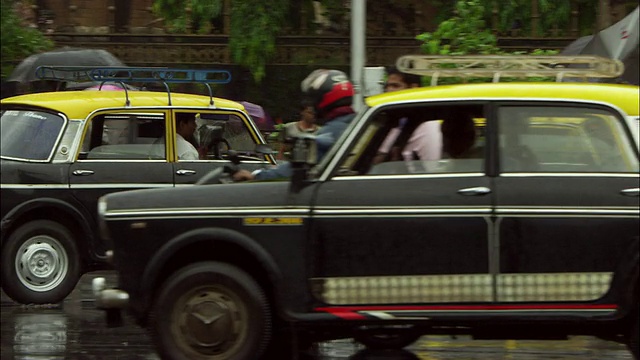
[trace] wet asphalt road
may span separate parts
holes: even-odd
[[[1,359],[39,360],[50,359],[87,359],[150,360],[159,359],[147,334],[125,318],[125,327],[107,328],[104,322],[103,313],[94,308],[90,295],[90,279],[104,274],[92,273],[84,276],[77,288],[62,304],[42,306],[26,306],[15,304],[2,293],[1,304]],[[451,338],[440,336],[425,336],[406,350],[390,352],[386,351],[372,352],[349,340],[343,340],[318,344],[314,351],[299,354],[298,358],[306,360],[439,360],[462,359],[531,360],[537,359],[576,360],[633,359],[624,345],[588,337],[576,337],[566,341],[495,341],[473,340],[466,337]]]

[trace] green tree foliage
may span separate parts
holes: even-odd
[[[231,29],[229,44],[232,56],[235,62],[250,69],[256,81],[260,81],[265,75],[265,66],[269,59],[275,54],[276,38],[286,21],[289,4],[289,0],[272,0],[268,1],[258,0],[232,0]]]
[[[578,22],[578,30],[580,35],[585,35],[593,33],[595,24],[598,0],[541,0],[537,0],[538,26],[535,36],[547,36],[554,34],[561,36],[569,36],[568,31],[570,27],[572,3],[574,1],[579,15]],[[483,7],[483,18],[490,27],[494,25],[497,33],[507,35],[512,34],[520,36],[531,36],[531,22],[533,11],[532,0],[481,0],[477,3]],[[455,8],[456,3],[449,0],[434,0],[434,4],[440,10],[436,17],[439,22],[444,21]],[[496,13],[496,24],[492,23],[494,16],[494,9]]]
[[[488,54],[497,52],[495,36],[512,34],[522,36],[531,36],[532,0],[479,0],[469,1],[431,0],[439,12],[434,15],[440,25],[436,31],[419,35],[425,47],[437,48],[440,54],[471,53]],[[230,4],[230,15],[231,29],[229,45],[233,61],[249,69],[256,81],[260,82],[265,77],[265,64],[275,55],[276,37],[299,22],[300,9],[307,8],[307,16],[312,16],[312,0],[293,1],[289,0],[227,0]],[[225,0],[154,0],[153,8],[156,14],[163,17],[170,31],[181,33],[190,32],[204,34],[210,32],[212,22],[220,20],[224,6]],[[537,36],[548,36],[554,33],[560,36],[567,36],[571,19],[572,4],[578,5],[580,34],[591,34],[594,27],[598,0],[536,0],[538,15]],[[325,10],[324,16],[332,23],[343,24],[348,21],[349,9],[345,0],[319,0]],[[416,0],[379,0],[370,6],[383,4],[391,8],[411,8]],[[457,15],[451,17],[455,10]]]
[[[524,55],[524,52],[506,52],[497,47],[497,39],[486,27],[483,15],[485,10],[482,4],[483,0],[458,0],[455,5],[454,16],[442,22],[434,32],[427,32],[416,36],[417,40],[422,41],[421,50],[425,53],[431,55],[507,55]],[[487,82],[487,78],[471,78],[467,79],[457,78],[440,79],[439,84],[448,84],[464,82]],[[534,50],[530,55],[555,55],[558,51],[540,50]],[[455,64],[443,64],[442,68],[455,68]],[[514,79],[504,78],[500,81],[518,81],[523,79]],[[527,81],[539,81],[548,79],[535,78]],[[428,77],[424,79],[429,84],[432,79]]]
[[[231,0],[231,12],[230,16],[231,28],[229,46],[234,62],[250,69],[256,81],[260,81],[265,75],[265,66],[267,62],[275,53],[275,40],[286,22],[290,1],[286,0]],[[163,17],[170,31],[178,33],[184,33],[190,30],[196,33],[204,34],[210,30],[211,21],[221,15],[225,0],[154,0],[153,11],[158,15]]]
[[[218,17],[222,12],[223,4],[223,0],[155,0],[152,7],[154,13],[164,18],[166,26],[170,32],[179,33],[185,33],[189,30],[202,34],[208,32],[211,19]]]
[[[1,70],[1,77],[4,79],[9,75],[17,63],[28,56],[32,54],[47,50],[53,48],[53,43],[38,30],[27,26],[21,23],[21,19],[15,11],[14,7],[15,1],[11,0],[0,0],[0,22],[0,38],[1,48],[0,52]]]
[[[495,54],[499,52],[497,45],[497,40],[493,34],[486,28],[484,18],[483,20],[484,7],[480,4],[480,0],[461,0],[456,3],[456,14],[452,17],[440,23],[437,29],[433,33],[428,32],[417,35],[416,38],[424,43],[420,47],[426,54],[441,55],[482,54]]]

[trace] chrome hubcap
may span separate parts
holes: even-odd
[[[60,243],[55,239],[49,236],[43,235],[39,235],[29,239],[22,244],[17,253],[15,264],[17,276],[20,282],[30,290],[38,292],[45,292],[55,288],[63,281],[67,273],[69,264],[66,252]]]
[[[203,355],[216,356],[223,358],[238,351],[246,335],[247,325],[247,318],[246,311],[241,302],[231,293],[224,289],[216,287],[206,287],[185,295],[178,303],[175,314],[174,331],[191,350]]]

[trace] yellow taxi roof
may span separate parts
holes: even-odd
[[[71,119],[84,119],[92,112],[98,109],[124,107],[126,98],[124,91],[61,91],[59,92],[52,92],[29,94],[7,98],[0,101],[3,106],[10,104],[36,106],[51,109],[64,114]],[[157,107],[168,106],[168,94],[164,92],[134,91],[128,91],[131,108],[152,106]],[[177,93],[171,93],[171,106],[176,107],[208,107],[210,99],[208,96]],[[213,97],[215,108],[239,109],[244,110],[242,104],[229,100]]]
[[[477,84],[442,85],[386,93],[366,98],[366,103],[371,107],[399,101],[412,101],[444,99],[489,99],[493,98],[500,99],[571,99],[596,101],[609,103],[620,108],[628,115],[637,116],[639,112],[639,87],[631,85],[584,83],[483,83]]]

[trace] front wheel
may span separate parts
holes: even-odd
[[[177,271],[162,285],[152,310],[151,319],[152,333],[159,353],[163,359],[224,360],[258,358],[266,348],[270,340],[272,319],[267,299],[263,290],[246,272],[230,264],[215,262],[200,262],[185,267]]]
[[[375,331],[365,331],[354,336],[355,340],[370,349],[401,349],[412,344],[420,338],[421,334],[411,331],[399,331],[387,330],[387,332]]]
[[[25,304],[44,304],[61,302],[75,287],[80,275],[80,261],[73,235],[67,228],[58,223],[47,220],[37,220],[26,223],[15,230],[8,238],[1,255],[1,271],[2,287],[6,294],[17,302]]]
[[[640,359],[639,349],[640,325],[640,317],[638,317],[638,313],[636,312],[634,317],[631,321],[630,333],[629,334],[628,345],[629,349],[633,355],[636,360]]]

